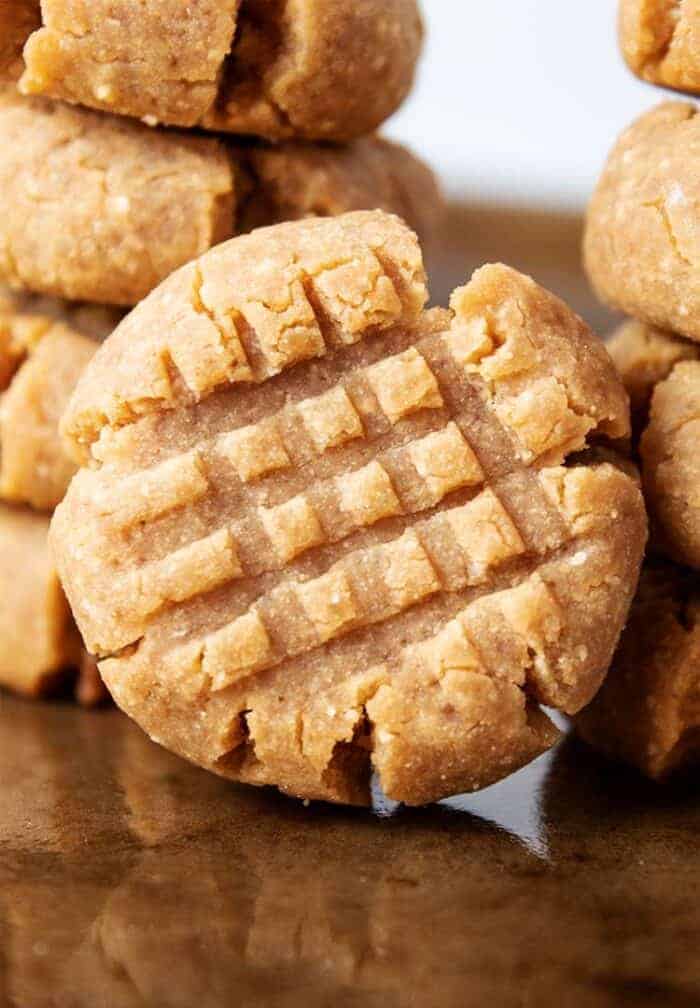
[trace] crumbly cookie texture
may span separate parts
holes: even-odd
[[[41,12],[38,0],[0,0],[0,82],[15,81],[22,75],[24,68],[22,50],[27,39],[41,24]]]
[[[700,93],[700,5],[694,0],[620,0],[619,30],[621,47],[627,64],[636,75],[655,84],[693,93]]]
[[[628,401],[604,347],[564,305],[529,279],[503,266],[487,266],[453,296],[450,310],[423,310],[428,295],[420,250],[414,235],[396,218],[376,211],[282,225],[227,242],[173,276],[127,317],[89,364],[66,414],[63,428],[85,464],[55,515],[52,535],[60,573],[82,632],[117,702],[162,744],[217,773],[309,798],[366,803],[373,768],[388,796],[417,804],[496,781],[550,746],[557,735],[538,703],[574,712],[588,702],[605,674],[634,590],[646,534],[642,498],[634,482],[612,465],[561,465],[593,437],[621,438],[629,432]]]
[[[700,589],[697,576],[671,564],[646,567],[611,670],[595,700],[577,718],[577,730],[591,745],[611,756],[630,763],[652,778],[659,779],[697,760],[700,755]]]
[[[630,398],[633,426],[641,430],[647,423],[651,398],[656,385],[668,377],[676,364],[683,360],[700,360],[700,346],[696,343],[679,337],[674,334],[634,320],[627,320],[619,326],[606,343],[606,347],[620,375]]]
[[[443,203],[432,172],[402,148],[371,136],[342,149],[289,143],[272,148],[227,144],[217,139],[149,129],[143,125],[43,100],[28,100],[5,91],[0,102],[0,278],[16,287],[63,298],[121,305],[134,305],[172,272],[221,241],[256,226],[311,215],[327,216],[353,210],[381,208],[404,216],[428,238],[439,225]]]
[[[397,109],[409,92],[422,43],[423,29],[416,0],[201,0],[184,15],[180,0],[157,0],[136,6],[129,0],[41,0],[42,27],[29,36],[33,25],[28,23],[20,88],[25,94],[44,95],[156,123],[189,127],[198,126],[277,140],[287,138],[346,141],[372,132]]]
[[[49,317],[4,310],[0,301],[0,498],[8,502],[28,504],[39,510],[52,510],[62,498],[76,467],[66,452],[59,434],[59,421],[81,373],[96,350],[96,341]]]
[[[588,210],[584,246],[586,270],[601,299],[638,319],[695,340],[700,340],[700,219],[700,123],[695,106],[684,103],[666,103],[645,114],[622,135],[609,158]]]
[[[79,661],[81,645],[49,553],[48,544],[49,518],[28,511],[16,510],[0,504],[0,669],[0,686],[31,696],[51,692],[64,672]]]

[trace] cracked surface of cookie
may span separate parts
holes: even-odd
[[[33,23],[26,24],[22,90],[156,123],[189,127],[198,126],[277,140],[287,138],[347,141],[372,132],[398,108],[410,90],[422,42],[422,25],[416,0],[201,0],[184,14],[179,0],[156,0],[136,6],[128,0],[42,0],[40,29],[31,34]],[[22,37],[21,25],[15,25],[14,44]],[[37,17],[38,1],[25,6]]]
[[[670,563],[645,567],[637,595],[610,672],[594,702],[580,714],[577,720],[577,731],[594,747],[613,757],[630,763],[652,778],[661,778],[697,760],[700,756],[700,594],[698,576]]]
[[[700,341],[700,120],[694,105],[671,101],[652,109],[626,130],[611,153],[588,210],[584,246],[585,265],[590,280],[603,301],[647,323]]]
[[[493,782],[549,747],[557,735],[538,703],[574,712],[591,698],[606,669],[633,593],[645,538],[645,515],[635,483],[612,465],[562,465],[592,439],[625,437],[629,423],[627,398],[602,345],[564,305],[529,279],[503,266],[486,266],[453,295],[450,309],[424,310],[428,292],[416,237],[397,219],[375,211],[277,226],[228,242],[177,273],[132,312],[93,358],[68,408],[63,427],[84,465],[56,513],[52,532],[60,573],[82,631],[115,698],[156,740],[217,773],[310,798],[366,803],[371,768],[391,797],[417,804]]]
[[[28,100],[6,92],[0,98],[0,277],[13,286],[73,300],[124,305],[135,304],[174,270],[225,239],[257,226],[311,215],[328,216],[354,210],[381,208],[403,216],[428,239],[439,225],[443,204],[432,172],[404,149],[372,136],[343,148],[282,144],[276,147],[224,143],[218,139],[150,129],[143,125],[44,100]]]
[[[657,385],[653,394],[648,425],[641,439],[640,447],[645,495],[653,521],[655,533],[664,550],[676,560],[694,567],[700,567],[700,461],[697,448],[700,431],[700,360],[677,363],[667,379]]]
[[[49,521],[47,517],[0,504],[0,664],[0,685],[29,696],[37,696],[52,691],[61,675],[79,660],[81,643],[49,554],[48,541]]]
[[[62,498],[76,468],[66,451],[59,433],[59,421],[82,371],[96,350],[97,342],[67,325],[45,316],[4,310],[0,304],[0,498],[10,502],[27,504],[39,510],[52,510]]]
[[[700,93],[700,4],[695,0],[621,0],[619,21],[620,43],[627,64],[637,76],[656,84],[696,94]]]

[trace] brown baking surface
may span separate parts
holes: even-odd
[[[700,805],[692,782],[665,791],[568,743],[515,778],[475,797],[419,811],[398,810],[387,820],[365,812],[300,803],[228,783],[189,766],[148,742],[138,729],[115,711],[85,713],[64,705],[40,707],[3,698],[0,709],[0,1000],[2,1007],[218,1008],[230,1004],[284,1008],[465,1008],[561,1005],[570,1008],[690,1008],[700,1002],[700,967],[697,954]]]

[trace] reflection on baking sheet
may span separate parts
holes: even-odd
[[[625,1005],[695,1005],[700,997],[700,977],[695,940],[700,919],[693,890],[700,868],[700,806],[688,784],[663,793],[623,770],[597,760],[572,741],[487,794],[420,810],[398,809],[388,819],[360,811],[297,803],[270,793],[228,784],[188,765],[153,745],[117,711],[90,713],[63,706],[37,708],[6,698],[0,704],[0,941],[0,1004],[11,1006],[213,1008],[226,1004],[285,1006],[453,1006],[567,1004],[618,1007],[622,988],[635,994]]]

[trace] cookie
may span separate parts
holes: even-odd
[[[700,345],[638,322],[631,321],[622,325],[606,345],[630,396],[633,426],[633,448],[642,470],[645,498],[652,525],[652,548],[694,568],[700,565],[700,496],[698,490],[700,470],[696,461],[696,439],[699,433],[696,412],[700,404]]]
[[[652,83],[692,93],[700,93],[700,9],[695,2],[681,3],[677,0],[621,0],[619,23],[620,43],[626,63],[637,76]]]
[[[177,268],[242,229],[315,214],[325,216],[351,210],[381,208],[407,217],[409,223],[428,232],[439,223],[442,202],[432,173],[405,150],[374,137],[343,148],[283,144],[274,148],[225,144],[218,139],[150,129],[139,124],[41,100],[31,101],[6,93],[0,97],[0,278],[17,287],[68,299],[120,305],[134,305]]]
[[[116,701],[162,744],[217,773],[305,797],[367,803],[371,768],[391,798],[417,804],[494,782],[548,748],[558,734],[537,704],[575,712],[592,697],[607,667],[635,587],[646,532],[642,500],[635,483],[613,465],[561,464],[593,438],[619,439],[628,433],[628,401],[604,347],[565,305],[527,278],[503,266],[487,266],[453,296],[450,310],[424,310],[428,295],[420,250],[414,235],[397,219],[377,211],[265,228],[222,245],[172,276],[125,319],[88,365],[64,418],[63,429],[84,464],[54,517],[52,534],[57,563],[78,624]]]
[[[0,504],[0,657],[0,685],[29,696],[41,695],[54,690],[67,670],[80,661],[81,643],[49,554],[48,543],[48,518],[28,511],[12,509]]]
[[[55,322],[47,316],[3,311],[0,303],[0,500],[28,504],[38,510],[52,510],[62,498],[76,467],[65,451],[58,429],[59,421],[82,371],[97,349],[96,341],[79,333],[65,323]]]
[[[584,260],[589,279],[603,301],[644,322],[700,341],[700,284],[697,279],[695,263],[699,254],[698,247],[700,192],[700,118],[694,105],[672,102],[652,109],[625,131],[612,152],[588,209],[584,242]]]
[[[99,304],[69,301],[44,295],[33,294],[23,289],[16,289],[0,282],[0,317],[6,322],[13,316],[41,316],[53,322],[63,323],[76,332],[97,340],[102,340],[108,336],[125,315],[126,310]]]
[[[696,760],[700,755],[700,590],[697,576],[671,564],[645,567],[637,596],[610,672],[595,700],[577,719],[577,730],[587,742],[607,754],[631,764],[653,779],[660,779]]]
[[[606,347],[621,377],[630,398],[633,427],[640,435],[647,422],[652,394],[657,384],[667,378],[677,363],[686,360],[700,360],[700,345],[665,331],[631,319],[621,324],[606,343]]]
[[[653,394],[648,425],[641,439],[640,447],[645,495],[658,539],[665,551],[677,561],[700,568],[700,461],[697,448],[700,431],[700,360],[677,363],[667,379],[656,386]]]
[[[347,141],[372,132],[399,107],[411,88],[424,33],[416,0],[298,0],[293,5],[275,0],[204,0],[188,8],[186,17],[178,0],[156,0],[136,6],[129,0],[41,0],[41,28],[30,35],[29,23],[20,88],[26,94],[43,95],[155,123],[189,127],[196,126],[276,140],[297,137],[305,139]]]

